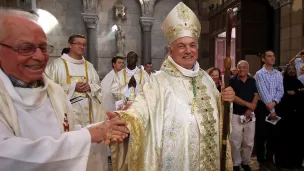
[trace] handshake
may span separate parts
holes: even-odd
[[[107,112],[107,117],[108,115],[109,119],[101,123],[98,123],[88,129],[91,135],[91,142],[94,143],[102,143],[100,142],[104,141],[104,143],[108,145],[112,142],[121,142],[126,138],[128,137],[129,131],[125,124],[126,123],[122,120],[120,118],[118,114],[113,112]]]

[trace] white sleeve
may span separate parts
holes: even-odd
[[[89,131],[86,129],[82,129],[78,131],[67,132],[62,134],[57,138],[55,139],[49,136],[42,137],[34,141],[26,138],[14,136],[4,125],[1,121],[0,123],[0,171],[16,171],[20,170],[25,171],[71,171],[85,171],[87,166],[87,162],[91,144],[91,137]]]

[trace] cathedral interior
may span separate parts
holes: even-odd
[[[68,45],[67,38],[73,34],[81,34],[87,36],[88,46],[85,57],[97,68],[99,75],[102,79],[111,68],[111,58],[114,56],[125,56],[130,50],[138,53],[140,57],[139,64],[143,64],[147,62],[152,62],[155,70],[159,69],[162,62],[167,53],[167,42],[162,32],[161,25],[169,11],[181,0],[116,0],[112,1],[100,0],[0,0],[0,6],[23,9],[37,14],[38,21],[41,25],[47,34],[49,43],[55,47],[51,57],[58,58],[61,54],[61,50]],[[204,70],[214,66],[223,69],[223,59],[225,55],[225,46],[226,12],[228,8],[232,8],[236,17],[233,26],[231,47],[232,61],[232,65],[235,66],[235,62],[243,59],[248,60],[251,65],[250,72],[254,73],[261,67],[260,54],[267,49],[273,50],[276,56],[276,67],[283,66],[294,56],[300,51],[304,44],[303,21],[304,14],[303,10],[304,4],[303,0],[183,0],[183,2],[193,10],[197,15],[201,23],[202,29],[199,42],[199,63]]]

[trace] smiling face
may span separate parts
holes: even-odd
[[[1,46],[0,53],[0,65],[4,72],[9,75],[15,78],[23,81],[27,83],[31,83],[41,79],[47,64],[49,58],[49,54],[42,54],[41,49],[37,48],[34,54],[25,56],[21,55],[17,52],[12,49],[5,47]],[[35,22],[30,20],[23,17],[15,16],[7,16],[2,18],[2,23],[3,21],[5,35],[3,37],[1,34],[2,39],[0,41],[2,43],[17,48],[23,45],[45,46],[47,44],[47,40],[46,36],[41,27],[36,24]]]
[[[239,77],[246,77],[249,71],[249,66],[248,62],[244,61],[240,61],[237,65],[238,73]]]
[[[196,62],[198,58],[198,45],[197,40],[191,37],[183,37],[176,40],[169,46],[168,50],[172,58],[177,64],[186,69],[192,69]]]

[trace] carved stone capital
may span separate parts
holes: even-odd
[[[86,23],[87,28],[91,28],[95,29],[97,26],[97,22],[99,19],[99,18],[97,14],[83,13],[82,14],[83,18],[85,23]]]
[[[151,31],[152,26],[153,24],[154,18],[152,17],[140,17],[140,20],[143,31]]]

